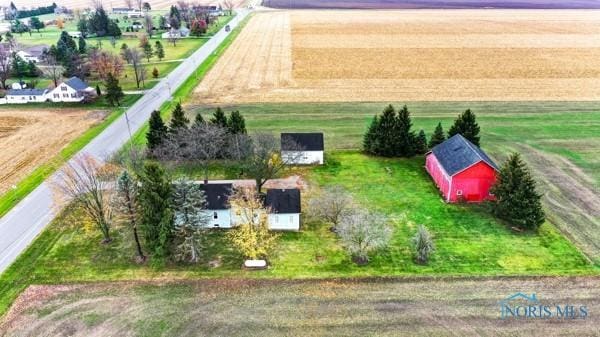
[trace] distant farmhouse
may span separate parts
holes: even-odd
[[[55,88],[51,90],[45,89],[11,89],[7,91],[7,94],[3,103],[9,103],[22,104],[32,102],[82,102],[87,98],[95,96],[95,89],[91,87],[86,83],[77,77],[71,77],[70,79],[60,84]]]
[[[489,191],[491,186],[495,183],[498,167],[481,149],[470,142],[461,135],[457,134],[444,142],[434,147],[426,156],[426,170],[431,176],[441,192],[446,202],[456,202],[460,201],[477,202],[493,199],[493,195]]]
[[[266,197],[265,205],[271,210],[267,217],[270,230],[286,230],[297,231],[300,227],[301,199],[301,193],[299,189],[268,189]],[[233,214],[229,204],[228,199],[232,192],[234,186],[230,183],[209,183],[201,185],[207,201],[207,207],[205,212],[209,219],[209,227],[214,228],[231,228],[239,222],[239,215]]]
[[[324,140],[323,133],[281,133],[281,156],[291,164],[305,165],[316,164],[322,165],[324,162]]]
[[[43,57],[45,51],[49,50],[49,46],[47,45],[38,45],[34,46],[28,47],[15,53],[22,59],[28,62],[31,61],[35,63],[38,63],[42,61]]]
[[[176,29],[172,28],[166,32],[165,32],[160,36],[164,39],[179,39],[188,37],[190,35],[190,31],[189,29],[185,27],[181,27],[180,29]]]

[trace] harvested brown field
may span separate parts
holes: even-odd
[[[539,10],[481,10],[329,11],[300,10],[296,11],[264,11],[254,16],[225,54],[195,90],[197,103],[383,101],[531,101],[598,100],[600,96],[600,12],[576,10],[547,11]]]
[[[2,151],[0,155],[0,195],[4,193],[23,178],[27,176],[38,166],[47,162],[58,154],[61,149],[86,130],[105,116],[105,112],[97,112],[74,109],[48,109],[30,110],[25,108],[21,109],[0,110],[0,147]]]
[[[0,331],[5,331],[4,336],[280,336],[596,336],[600,336],[600,280],[596,277],[547,277],[539,278],[423,279],[321,280],[288,281],[272,280],[210,280],[158,283],[131,282],[62,286],[33,286],[23,293],[0,325]],[[531,304],[549,306],[555,314],[557,306],[571,305],[579,311],[580,306],[586,306],[588,313],[586,319],[537,318],[523,319],[513,318],[501,319],[500,301],[520,291],[530,297],[533,292],[539,302]],[[518,299],[510,302],[509,306],[526,305],[531,302]]]

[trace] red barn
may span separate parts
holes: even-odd
[[[473,144],[462,136],[457,134],[444,142],[434,147],[426,156],[426,169],[442,193],[446,202],[453,202],[464,200],[470,202],[479,202],[494,198],[489,192],[490,187],[495,183],[498,168],[494,162],[478,147]]]

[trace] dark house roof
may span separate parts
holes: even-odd
[[[228,200],[229,196],[232,191],[232,183],[216,183],[214,184],[202,184],[200,188],[204,191],[207,203],[207,209],[212,210],[220,210],[229,209]]]
[[[271,211],[275,213],[301,213],[301,195],[299,189],[268,189],[265,203],[267,207],[270,207]]]
[[[89,87],[89,85],[77,77],[73,76],[64,83],[66,84],[72,88],[79,91],[80,90],[84,90]]]
[[[477,163],[483,161],[496,170],[498,170],[497,166],[480,148],[476,146],[459,134],[457,134],[440,144],[434,147],[431,151],[435,156],[448,175],[452,176]]]
[[[36,45],[24,49],[24,51],[28,53],[33,56],[39,57],[43,55],[44,51],[49,49],[49,46],[47,45]]]
[[[44,89],[12,89],[8,90],[7,95],[16,96],[38,96],[42,95],[47,91]]]
[[[324,151],[324,146],[323,133],[281,133],[281,149],[291,151],[297,150],[308,151]]]

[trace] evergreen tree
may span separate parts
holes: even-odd
[[[150,62],[150,58],[154,55],[154,52],[152,47],[150,43],[145,43],[143,46],[143,51],[144,57],[146,57],[148,62]]]
[[[217,107],[210,121],[211,123],[221,127],[226,128],[228,127],[226,115],[220,107]]]
[[[137,202],[137,182],[127,171],[123,171],[117,180],[117,189],[116,202],[117,210],[121,216],[121,222],[125,224],[131,228],[136,247],[137,256],[140,262],[143,262],[146,258],[143,252],[138,232],[138,212],[139,208]]]
[[[427,140],[425,132],[421,129],[416,138],[415,143],[415,153],[418,154],[425,154],[429,150],[427,144]]]
[[[87,36],[87,34],[89,31],[89,23],[88,19],[84,16],[78,21],[77,25],[77,29],[81,32],[83,37]]]
[[[78,40],[78,52],[81,54],[85,54],[87,50],[85,39],[83,36],[80,36]]]
[[[149,130],[146,135],[148,149],[152,151],[160,145],[167,136],[167,128],[162,119],[158,110],[153,111],[149,120]]]
[[[99,84],[97,84],[95,90],[96,88],[96,92],[97,96],[101,96],[102,93],[100,88]]]
[[[194,126],[201,126],[205,124],[205,121],[200,112],[199,111],[196,115],[194,122]]]
[[[159,72],[157,68],[155,66],[152,71],[152,75],[154,78],[158,78],[159,76]]]
[[[102,6],[101,6],[95,10],[88,23],[88,31],[93,34],[96,34],[96,36],[100,37],[104,36],[108,34],[110,20],[106,12]]]
[[[473,114],[469,108],[464,113],[460,114],[455,121],[453,126],[449,129],[448,133],[449,137],[451,137],[457,134],[461,134],[465,138],[475,145],[480,147],[480,139],[479,135],[480,129],[476,121],[476,117],[474,113]]]
[[[379,120],[378,115],[374,116],[368,129],[364,136],[363,141],[363,150],[368,153],[373,154],[377,154],[378,145],[378,139],[377,134],[379,130]]]
[[[442,122],[439,122],[434,131],[429,142],[429,148],[432,148],[439,144],[443,143],[446,140],[443,130],[441,123]]]
[[[203,211],[205,207],[206,200],[200,185],[185,179],[180,179],[174,182],[173,195],[173,206],[175,217],[176,236],[178,240],[176,247],[176,259],[180,261],[190,262],[194,263],[198,262],[203,241],[203,233],[208,223],[208,218]]]
[[[78,49],[75,41],[66,31],[62,31],[58,41],[57,40],[56,48],[57,52],[56,57],[59,62],[64,63],[68,61],[73,54],[77,53]]]
[[[496,199],[493,205],[493,213],[498,217],[517,227],[535,230],[545,221],[545,217],[541,202],[541,195],[537,193],[535,183],[529,169],[523,161],[518,153],[513,153],[502,166],[498,175],[496,184],[491,188],[490,192],[493,193]]]
[[[45,26],[44,23],[37,17],[35,16],[30,18],[30,24],[32,28],[37,30],[38,34],[41,28],[42,30]]]
[[[122,35],[122,31],[120,29],[118,25],[115,21],[111,20],[110,20],[108,25],[107,28],[107,35],[112,37],[117,38],[121,36]]]
[[[189,119],[186,118],[185,113],[180,103],[177,103],[173,111],[172,112],[172,117],[171,119],[169,128],[171,132],[176,132],[179,128],[183,129],[187,127],[189,123]]]
[[[112,73],[109,73],[105,82],[106,92],[105,96],[109,103],[114,106],[115,104],[120,107],[120,100],[125,96],[119,83],[118,79],[113,76]]]
[[[247,132],[245,124],[245,120],[238,110],[234,111],[232,111],[229,118],[227,123],[229,132],[232,134],[246,134]]]
[[[393,157],[396,153],[397,139],[396,135],[397,127],[397,115],[392,105],[388,105],[383,111],[379,119],[377,135],[377,148],[375,154],[386,157]]]
[[[159,60],[159,61],[163,59],[165,56],[164,48],[161,42],[160,41],[156,41],[154,49],[155,49],[155,54]]]
[[[144,234],[146,245],[157,257],[162,258],[166,257],[169,252],[169,248],[173,238],[174,222],[174,217],[172,207],[172,184],[162,167],[159,164],[152,162],[144,164],[143,173],[140,178],[141,183],[139,189],[138,197],[140,213],[140,224]]]
[[[395,122],[394,133],[396,141],[392,143],[394,147],[394,155],[401,157],[411,157],[415,154],[416,148],[415,150],[416,137],[413,131],[411,131],[412,124],[409,112],[405,104],[402,109],[398,111],[398,115],[396,123]]]

